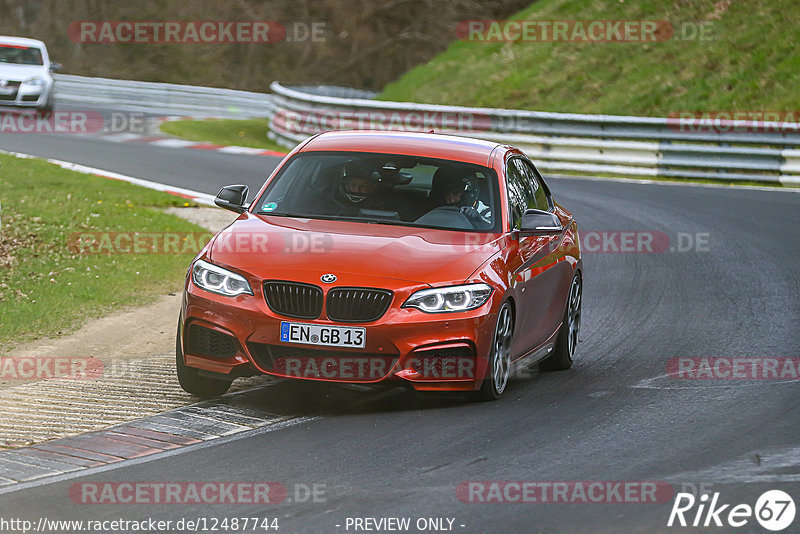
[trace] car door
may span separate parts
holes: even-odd
[[[514,356],[521,356],[545,343],[560,323],[560,314],[563,310],[563,303],[559,304],[554,301],[560,293],[564,276],[558,263],[561,256],[558,246],[562,238],[561,234],[523,236],[519,232],[521,219],[526,209],[553,210],[553,203],[543,182],[531,164],[521,157],[512,157],[506,164],[506,182],[512,232],[516,234],[516,256],[511,265],[513,278],[512,283],[518,304],[515,337]]]

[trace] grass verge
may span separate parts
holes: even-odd
[[[8,351],[12,346],[35,338],[65,334],[81,326],[87,319],[101,316],[119,308],[152,302],[157,296],[181,290],[184,277],[193,253],[173,254],[83,254],[68,246],[68,239],[78,232],[204,232],[200,227],[162,211],[165,206],[187,206],[185,199],[122,182],[68,171],[43,161],[0,155],[0,201],[2,205],[0,237],[0,353]]]
[[[207,119],[205,120],[186,120],[166,121],[159,126],[163,132],[173,136],[192,141],[206,142],[223,146],[239,146],[272,150],[279,152],[286,153],[288,149],[277,144],[266,137],[269,130],[269,119],[248,119],[244,120],[230,119]]]

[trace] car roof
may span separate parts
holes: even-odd
[[[0,36],[0,44],[15,45],[25,46],[32,47],[45,48],[45,45],[42,41],[33,39],[19,37],[7,36]]]
[[[316,136],[301,148],[300,152],[317,151],[345,151],[398,154],[455,160],[485,166],[489,166],[489,158],[493,150],[500,145],[498,143],[461,136],[413,132],[362,130],[324,132]]]

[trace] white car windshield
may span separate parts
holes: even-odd
[[[43,66],[43,58],[41,50],[37,48],[18,45],[4,44],[0,44],[0,63],[7,63],[25,65],[34,65]]]

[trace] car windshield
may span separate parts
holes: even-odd
[[[461,162],[404,155],[343,152],[316,152],[298,154],[284,166],[255,205],[255,213],[293,217],[359,221],[373,223],[467,231],[497,232],[499,225],[499,216],[496,172],[488,168]]]
[[[0,44],[0,63],[7,63],[27,65],[43,65],[43,60],[41,50],[37,48],[16,45]]]

